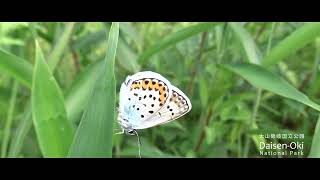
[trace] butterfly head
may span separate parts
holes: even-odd
[[[121,127],[127,135],[135,135],[136,131],[133,126],[134,125],[130,124],[128,119],[123,117],[124,116],[119,115],[118,117],[118,121]]]

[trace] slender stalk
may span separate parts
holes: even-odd
[[[308,156],[310,158],[320,158],[319,152],[320,146],[320,138],[319,134],[320,126],[320,115],[319,113],[315,129],[313,138],[312,142],[311,149]]]
[[[18,89],[18,82],[16,81],[14,81],[13,85],[12,92],[9,104],[7,120],[5,126],[4,131],[4,135],[2,143],[1,154],[1,158],[3,158],[7,157],[7,151],[9,143],[9,141],[11,134],[11,129],[13,118],[14,110],[16,102],[16,100]]]
[[[239,135],[238,142],[238,158],[241,158],[242,154],[242,145],[241,147],[242,143],[242,139],[241,136],[243,132],[243,128],[242,127],[239,131],[238,137]]]
[[[256,121],[256,119],[260,104],[261,101],[262,89],[260,88],[257,89],[257,94],[254,107],[253,110],[253,112],[249,123],[249,127],[246,129],[250,130]],[[276,22],[275,21],[272,25],[270,33],[268,40],[267,48],[266,51],[265,56],[269,54],[271,48],[274,31],[276,26]],[[243,156],[244,157],[248,157],[251,140],[250,142],[250,135],[247,135],[245,139],[244,149]]]
[[[201,60],[204,48],[205,42],[207,38],[207,32],[203,32],[201,36],[201,40],[199,46],[199,53],[197,57],[197,63],[196,61],[192,69],[191,74],[191,79],[187,89],[188,89],[189,94],[192,94],[194,81],[197,74],[198,69],[199,65],[201,62]]]
[[[208,112],[205,117],[206,118],[202,118],[202,120],[200,124],[200,133],[199,138],[196,145],[194,149],[195,152],[199,151],[204,140],[206,135],[205,132],[205,128],[209,126],[210,125],[210,121],[212,116],[213,110],[211,105],[208,105],[209,109],[209,110],[205,112]],[[223,56],[226,42],[225,44],[225,42],[227,37],[227,29],[228,25],[226,22],[223,27],[223,32],[221,40],[218,43],[218,47],[217,52],[218,50],[217,57],[217,63],[221,63],[220,62]],[[199,52],[199,58],[201,58],[201,54]],[[214,74],[216,74],[217,70],[216,71],[215,69]],[[200,42],[203,42],[199,44],[201,44],[205,43],[202,41]],[[204,37],[203,35],[202,37]],[[200,46],[201,48],[201,45]],[[200,62],[200,59],[199,60]]]
[[[267,50],[266,51],[266,55],[268,55],[271,49],[272,42],[273,36],[275,29],[277,23],[275,22],[273,22],[272,25],[270,35],[268,39]]]
[[[258,41],[259,38],[264,30],[265,30],[267,23],[262,23],[262,26],[261,24],[260,28],[257,33],[255,37],[255,41]]]
[[[315,81],[318,70],[318,68],[320,61],[320,39],[317,39],[316,42],[316,53],[314,63],[311,77],[309,82],[313,82]]]
[[[55,45],[48,59],[49,66],[51,70],[55,69],[56,66],[59,62],[62,56],[65,51],[64,51],[67,46],[70,39],[72,35],[72,31],[74,27],[75,23],[76,22],[71,22],[66,24],[65,29],[62,33],[61,36]]]
[[[253,110],[253,112],[251,118],[249,122],[249,127],[246,129],[250,130],[255,122],[256,120],[257,115],[260,104],[261,99],[262,89],[258,88],[260,89],[257,89],[257,94],[255,104]],[[248,157],[250,145],[250,135],[247,135],[245,141],[244,149],[244,153],[243,157]]]
[[[18,156],[23,146],[24,142],[24,141],[32,126],[32,119],[31,102],[29,99],[28,102],[26,104],[26,109],[25,109],[22,117],[17,128],[16,133],[13,137],[12,142],[11,142],[9,151],[8,156],[9,157],[13,158]]]
[[[203,123],[201,123],[201,127],[202,125],[200,136],[198,142],[195,147],[194,151],[197,152],[199,151],[202,144],[205,138],[205,128],[209,126],[211,117],[212,115],[212,110],[214,109],[210,108],[208,113],[205,119],[205,122]]]

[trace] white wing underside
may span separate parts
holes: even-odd
[[[140,72],[134,75],[127,77],[125,81],[121,86],[120,93],[120,99],[119,108],[120,114],[122,118],[127,119],[129,124],[135,129],[143,129],[166,123],[176,119],[182,116],[191,110],[191,105],[190,101],[186,95],[181,91],[177,88],[172,85],[167,79],[160,75],[160,74],[148,71]],[[138,81],[142,82],[147,81],[150,83],[153,81],[157,81],[160,85],[162,82],[162,88],[165,87],[167,91],[162,91],[162,95],[160,92],[153,89],[148,90],[136,89],[131,88],[133,83]],[[161,97],[163,99],[165,96],[165,101],[160,101]],[[143,79],[145,81],[140,81]]]

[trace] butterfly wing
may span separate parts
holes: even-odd
[[[133,129],[139,129],[139,127],[143,127],[144,122],[154,116],[167,104],[172,93],[171,86],[170,82],[159,74],[149,71],[140,72],[126,78],[125,82],[121,85],[120,94],[120,99],[119,110],[121,118],[117,119],[123,119],[129,121],[127,122]]]
[[[145,120],[142,121],[140,125],[137,129],[143,129],[170,122],[181,117],[190,111],[192,107],[191,103],[189,99],[182,91],[175,87],[175,86],[171,85],[171,88],[172,92],[167,103],[155,114],[149,118]]]

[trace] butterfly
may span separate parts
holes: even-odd
[[[167,123],[181,117],[190,111],[192,107],[190,100],[183,92],[173,85],[165,78],[159,74],[151,71],[143,71],[130,76],[127,76],[125,80],[121,85],[119,96],[118,121],[122,130],[120,133],[124,133],[131,135],[137,134],[137,130],[144,129]]]

